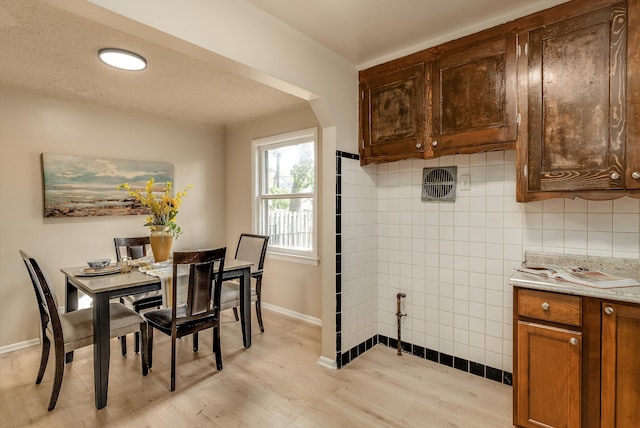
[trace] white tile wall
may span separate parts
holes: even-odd
[[[403,320],[402,340],[506,371],[512,372],[512,291],[508,281],[514,267],[519,265],[526,250],[617,257],[636,258],[640,256],[640,201],[628,197],[612,201],[592,201],[560,199],[526,203],[515,203],[515,151],[497,151],[482,154],[449,156],[431,160],[410,160],[360,168],[357,161],[342,159],[343,209],[343,240],[343,273],[343,351],[376,334],[396,338],[396,292],[407,294],[403,311],[409,315]],[[457,190],[456,202],[421,202],[422,167],[458,165],[458,175],[470,175],[472,185],[468,191]],[[375,328],[358,321],[364,319],[376,322]],[[347,211],[355,215],[345,217]]]

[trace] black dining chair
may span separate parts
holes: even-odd
[[[241,233],[236,250],[235,259],[252,262],[251,273],[252,282],[256,281],[251,288],[251,301],[255,303],[256,314],[261,332],[264,332],[261,308],[261,301],[262,281],[265,258],[269,240],[269,236]],[[233,309],[234,315],[237,322],[239,320],[237,307],[240,305],[239,282],[235,281],[224,281],[222,286],[221,303],[221,310]]]
[[[53,385],[48,407],[49,412],[55,408],[61,388],[64,371],[65,354],[79,348],[93,344],[93,309],[90,308],[59,314],[58,310],[57,299],[37,261],[20,249],[20,254],[26,267],[34,289],[40,317],[42,344],[42,351],[39,369],[36,380],[36,384],[40,384],[43,378],[47,364],[52,339],[54,343],[55,369]],[[140,332],[142,337],[141,363],[143,377],[148,374],[148,359],[147,324],[141,316],[121,303],[110,303],[110,318],[111,338],[118,337],[134,332]]]
[[[197,351],[197,333],[202,330],[213,328],[213,350],[215,354],[217,370],[222,370],[222,358],[220,340],[220,296],[226,248],[185,252],[173,252],[171,291],[166,302],[172,307],[148,311],[143,314],[149,324],[149,368],[153,364],[153,330],[156,329],[167,335],[171,336],[171,391],[175,391],[176,353],[176,340],[190,334],[194,334],[194,351]],[[179,296],[185,293],[179,293],[178,287],[179,282],[187,286],[186,303],[180,305],[173,296]],[[188,268],[188,278],[180,279],[180,270],[183,266]]]
[[[150,239],[148,235],[141,237],[114,238],[114,242],[117,262],[121,264],[123,257],[123,252],[129,259],[138,259],[146,256],[150,248]],[[131,308],[138,313],[146,309],[152,309],[159,308],[162,304],[162,295],[160,291],[152,291],[148,292],[124,296],[120,298],[120,302]],[[138,353],[140,349],[140,340],[139,333],[134,333],[134,352]],[[121,337],[122,355],[126,355],[126,336]]]

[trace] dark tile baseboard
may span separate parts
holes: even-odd
[[[512,373],[471,361],[453,356],[417,345],[413,345],[406,342],[402,342],[402,348],[403,352],[434,362],[444,365],[507,385],[512,386]],[[397,349],[397,339],[387,337],[383,335],[377,335],[343,353],[338,352],[336,360],[338,364],[338,368],[341,368],[349,363],[377,344]]]

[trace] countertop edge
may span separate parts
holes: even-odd
[[[624,287],[604,289],[586,286],[548,278],[523,272],[517,271],[510,277],[509,284],[516,287],[574,295],[631,303],[636,303],[640,304],[640,286],[630,287]]]

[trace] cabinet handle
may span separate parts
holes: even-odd
[[[612,315],[614,313],[614,309],[612,307],[608,306],[609,307],[605,307],[604,312],[608,315]]]
[[[541,305],[541,307],[544,311],[548,311],[550,308],[550,304],[546,302],[544,302]]]
[[[416,146],[417,149],[420,149],[422,147],[421,143],[417,143]]]
[[[578,339],[574,338],[576,337],[571,337],[573,338],[570,338],[569,343],[574,346],[577,346],[578,344]]]
[[[632,174],[632,178],[635,179],[639,179],[640,177],[640,172],[633,172]]]
[[[617,172],[613,172],[610,174],[610,178],[613,180],[617,180],[620,176]]]
[[[432,143],[432,146],[435,147],[438,145],[438,142],[434,140]]]

